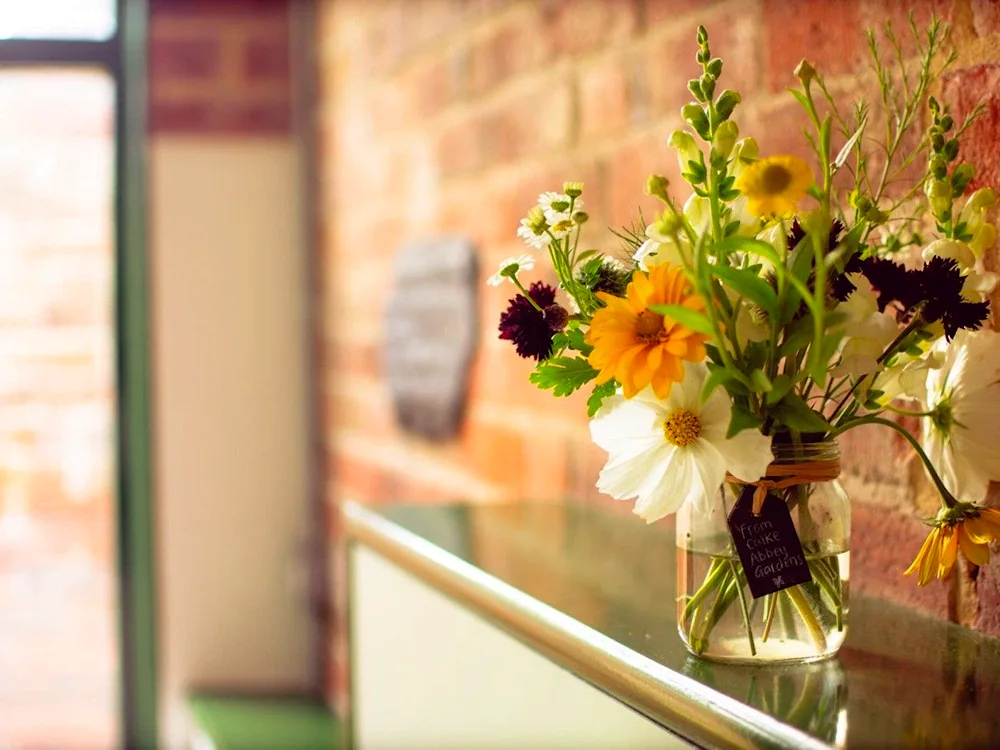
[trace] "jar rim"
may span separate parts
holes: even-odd
[[[835,439],[826,439],[826,440],[795,443],[777,443],[772,441],[772,451],[775,464],[782,464],[839,459],[839,442]]]

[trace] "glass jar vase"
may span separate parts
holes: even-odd
[[[786,502],[813,580],[753,599],[726,520],[745,485],[726,482],[718,494],[699,508],[687,503],[677,514],[676,534],[678,561],[678,629],[687,649],[697,656],[716,661],[751,663],[806,662],[832,657],[842,645],[847,632],[849,586],[850,508],[848,497],[836,479],[773,488],[769,491]],[[831,475],[836,476],[840,455],[836,441],[814,443],[773,445],[774,460],[768,476],[792,465],[814,469],[820,466],[834,467]]]

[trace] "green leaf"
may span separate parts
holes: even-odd
[[[734,404],[732,409],[730,422],[726,435],[727,439],[733,437],[745,429],[760,429],[762,422],[757,416],[739,406]]]
[[[724,367],[707,363],[709,374],[704,383],[701,394],[701,402],[707,401],[707,400],[715,389],[721,385],[725,385],[733,380],[729,371]]]
[[[529,381],[543,389],[552,389],[554,395],[560,397],[569,395],[597,376],[598,372],[583,358],[556,357],[541,361],[529,377]]]
[[[585,334],[577,325],[569,328],[565,331],[568,347],[576,351],[580,352],[585,356],[589,355],[592,351],[593,347],[585,342]]]
[[[720,258],[732,252],[742,252],[756,254],[766,259],[776,266],[781,266],[782,262],[775,249],[769,244],[760,240],[738,236],[729,236],[712,246],[714,253]]]
[[[770,415],[778,422],[794,430],[801,432],[808,432],[825,433],[833,428],[824,417],[809,407],[803,399],[794,393],[789,393],[770,410]]]
[[[753,391],[757,393],[769,393],[773,388],[770,380],[762,370],[758,369],[755,369],[750,372],[750,379]]]
[[[648,308],[659,314],[670,318],[677,323],[692,330],[714,338],[714,332],[708,318],[703,314],[679,305],[653,305]]]
[[[810,108],[808,100],[804,94],[798,90],[789,88],[790,89],[786,89],[799,103],[802,107],[809,111]]]
[[[766,393],[765,401],[768,406],[772,406],[782,400],[790,390],[794,384],[794,380],[787,374],[783,373],[776,376],[771,382],[772,389]]]
[[[807,314],[786,326],[784,337],[778,348],[778,359],[789,357],[803,349],[811,343],[813,336],[813,319],[811,314]]]
[[[838,154],[834,161],[834,170],[840,169],[848,159],[851,151],[862,136],[867,120],[867,114],[862,119],[857,129],[844,145]]]
[[[754,302],[767,312],[773,321],[777,316],[778,302],[775,290],[766,282],[754,273],[724,265],[711,265],[710,272],[715,276],[723,280],[725,284],[742,296],[747,298]]]
[[[593,417],[601,407],[606,398],[615,394],[617,387],[617,383],[613,378],[605,383],[595,386],[592,393],[587,402],[588,412],[587,410],[588,417]]]

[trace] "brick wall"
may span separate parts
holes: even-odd
[[[150,96],[150,128],[153,135],[170,134],[228,136],[288,136],[291,132],[289,29],[289,0],[151,0],[149,38]]]
[[[756,136],[764,154],[801,149],[802,112],[783,88],[794,84],[793,68],[803,56],[820,66],[838,97],[871,90],[862,29],[890,17],[905,23],[904,4],[870,0],[730,0],[722,3],[687,0],[466,0],[338,0],[321,6],[323,240],[323,403],[330,502],[351,498],[373,501],[563,497],[614,505],[592,488],[605,456],[589,442],[583,397],[556,400],[527,383],[530,364],[517,358],[508,343],[496,340],[496,321],[511,289],[481,288],[481,340],[474,368],[467,416],[459,438],[436,446],[403,434],[395,427],[381,364],[382,313],[392,281],[390,261],[403,242],[444,232],[466,235],[477,243],[484,280],[501,258],[522,252],[514,229],[539,192],[576,178],[586,182],[590,243],[609,249],[615,246],[608,228],[623,225],[650,202],[641,195],[646,174],[657,171],[677,178],[676,159],[665,146],[666,135],[681,125],[678,109],[689,100],[685,81],[696,73],[694,35],[698,23],[708,27],[713,51],[725,59],[725,87],[739,88],[745,100],[736,118],[744,133]],[[965,569],[922,590],[901,575],[926,533],[914,509],[930,512],[935,508],[906,445],[892,434],[858,431],[843,440],[845,482],[855,501],[854,587],[1000,636],[1000,566],[985,568],[975,578]],[[988,113],[972,133],[969,150],[984,168],[978,180],[1000,186],[1000,162],[995,145],[1000,123],[1000,4],[989,0],[917,0],[918,22],[936,12],[953,22],[958,61],[943,85],[943,95],[963,114],[977,97],[988,97]],[[346,678],[342,605],[334,622],[332,696],[342,703]],[[988,264],[1000,266],[996,249]]]

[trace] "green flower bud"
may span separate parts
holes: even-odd
[[[697,41],[700,46],[703,46],[707,43],[708,39],[707,31],[703,25],[699,25],[697,32]]]
[[[939,152],[943,149],[945,141],[943,135],[939,132],[933,132],[931,138],[931,143],[932,147],[935,152]]]
[[[646,194],[656,197],[665,202],[669,200],[668,194],[669,182],[667,178],[661,175],[654,174],[648,178],[646,186]]]
[[[702,75],[700,80],[701,88],[703,92],[705,100],[711,99],[714,94],[715,86],[715,80],[708,72]]]
[[[965,190],[975,173],[975,167],[969,163],[961,163],[955,169],[951,178],[953,190],[955,195],[961,195]]]
[[[931,175],[936,179],[941,180],[946,178],[947,174],[947,162],[942,155],[935,155],[930,161],[929,165]]]
[[[721,58],[714,58],[708,63],[706,71],[714,78],[717,79],[721,76],[723,67],[723,62]]]
[[[690,79],[687,84],[687,88],[697,101],[706,101],[705,95],[702,89],[701,83],[699,79]]]
[[[714,136],[712,144],[712,159],[717,155],[724,159],[728,159],[734,147],[739,134],[738,126],[732,120],[727,120],[719,125]]]
[[[577,211],[572,214],[572,220],[575,224],[579,225],[583,224],[587,222],[589,218],[589,214],[584,211]]]
[[[805,89],[808,89],[811,82],[817,75],[815,68],[805,59],[802,59],[796,67],[793,74],[799,79]]]
[[[689,104],[682,107],[681,114],[683,119],[688,122],[697,133],[704,139],[708,140],[709,130],[709,123],[706,115],[703,109],[699,105],[693,104]]]
[[[959,144],[958,140],[953,138],[947,141],[944,146],[943,152],[948,161],[952,161],[957,157],[959,150]]]
[[[583,188],[583,182],[578,182],[566,181],[563,185],[563,192],[568,196],[572,198],[577,198],[582,194]]]
[[[663,212],[654,222],[653,227],[653,232],[660,237],[668,237],[676,233],[680,227],[680,218],[673,211],[668,209]]]
[[[689,162],[694,162],[699,165],[702,160],[702,154],[693,136],[686,131],[680,130],[672,132],[668,140],[667,145],[677,150],[678,162],[682,174],[690,171]]]
[[[717,113],[721,119],[726,120],[732,113],[736,105],[741,102],[741,96],[735,91],[726,89],[718,97],[715,104]]]
[[[932,212],[937,219],[942,220],[947,217],[950,211],[953,197],[952,187],[950,183],[941,179],[928,180],[925,186],[925,194],[929,201]]]
[[[954,124],[953,118],[949,115],[945,114],[940,120],[940,126],[943,132],[947,132],[951,130]]]

